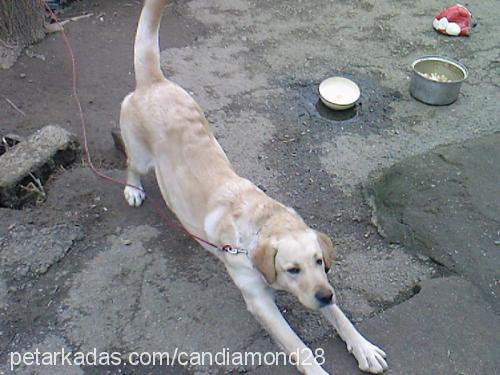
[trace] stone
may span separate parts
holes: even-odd
[[[37,179],[42,184],[46,181],[49,175],[59,166],[66,166],[75,161],[78,153],[78,142],[75,136],[62,128],[53,125],[49,125],[32,134],[28,139],[20,143],[0,157],[0,206],[13,208],[17,208],[36,197],[37,193],[21,188],[30,184],[37,186]]]

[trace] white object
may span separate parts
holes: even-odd
[[[460,33],[461,29],[459,25],[457,23],[453,22],[449,22],[447,18],[445,17],[444,17],[439,20],[435,18],[433,21],[433,26],[436,30],[444,32],[449,35],[452,36],[458,36]]]
[[[444,31],[448,25],[448,19],[445,17],[444,17],[439,20],[435,19],[433,22],[433,27],[437,30]]]
[[[461,30],[460,26],[457,23],[451,22],[446,26],[445,33],[452,36],[457,36],[459,35]]]
[[[356,83],[346,78],[336,76],[338,77],[332,77],[325,80],[319,85],[319,92],[321,101],[328,107],[335,110],[343,110],[353,107],[360,96],[360,89]]]

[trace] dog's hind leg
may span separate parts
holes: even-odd
[[[131,165],[130,161],[128,161],[127,178],[127,185],[124,189],[124,194],[125,198],[129,205],[133,207],[140,207],[145,199],[145,194],[142,185],[140,175]]]
[[[121,133],[126,150],[127,158],[127,185],[124,189],[124,196],[129,205],[133,207],[139,207],[144,202],[145,196],[141,180],[141,176],[147,173],[152,168],[153,160],[148,149],[140,140],[139,134],[134,134],[134,124],[124,115],[123,106],[120,122]]]

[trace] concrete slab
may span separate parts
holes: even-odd
[[[78,143],[76,137],[67,131],[57,126],[49,125],[37,131],[24,141],[17,145],[8,152],[0,156],[0,206],[18,208],[31,198],[36,197],[35,193],[26,189],[30,183],[43,192],[43,187],[38,186],[46,181],[51,172],[59,166],[66,166],[75,161],[78,148]]]
[[[427,153],[410,158],[391,167],[382,177],[367,185],[365,191],[374,209],[373,221],[378,227],[380,232],[391,242],[399,242],[422,252],[454,272],[462,275],[482,289],[489,301],[499,307],[497,297],[500,290],[500,262],[498,242],[500,238],[499,228],[500,212],[499,190],[500,172],[500,147],[500,131],[491,135],[462,143],[440,146]]]
[[[365,336],[384,349],[387,354],[389,367],[387,374],[402,375],[451,375],[462,374],[466,375],[497,374],[500,369],[500,362],[498,356],[498,348],[500,344],[500,321],[478,289],[469,282],[457,277],[427,280],[421,283],[422,290],[415,297],[386,311],[379,315],[357,326]],[[314,343],[314,347],[319,347],[325,349],[326,367],[333,374],[352,375],[363,374],[358,369],[354,358],[347,351],[344,343],[338,338],[329,338]],[[292,368],[260,368],[252,374],[286,374],[297,373]]]

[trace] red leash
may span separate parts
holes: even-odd
[[[131,185],[107,175],[96,168],[93,163],[89,151],[86,124],[77,88],[77,79],[76,62],[71,45],[63,27],[54,13],[47,4],[44,2],[45,7],[50,15],[51,19],[61,26],[61,34],[69,56],[72,70],[72,89],[73,97],[77,106],[81,125],[81,133],[83,141],[83,146],[84,156],[92,172],[101,178],[123,186],[129,186],[142,191],[145,195],[144,189]],[[219,250],[233,254],[246,253],[245,250],[234,248],[229,244],[218,246],[208,241],[191,233],[168,217],[161,208],[159,203],[151,197],[148,197],[156,211],[167,225],[171,228],[199,242],[203,243]]]

